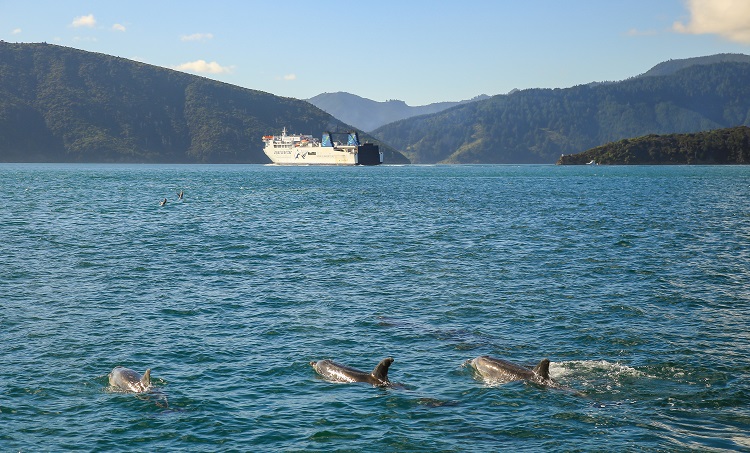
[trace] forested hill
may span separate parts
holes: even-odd
[[[290,131],[320,136],[324,130],[345,130],[351,128],[307,102],[234,86],[176,71],[111,56],[47,44],[16,44],[0,42],[0,162],[152,162],[183,163],[266,163],[271,161],[262,153],[261,136],[280,132],[284,126]],[[391,148],[382,146],[387,163],[409,162]]]
[[[404,153],[414,163],[555,163],[562,154],[574,154],[612,141],[651,134],[687,133],[750,124],[750,63],[723,62],[714,64],[693,65],[669,75],[633,78],[617,83],[583,85],[565,89],[530,89],[455,107],[436,114],[407,119],[378,128],[372,134]]]
[[[612,165],[667,164],[750,164],[750,127],[740,126],[736,127],[688,134],[651,135],[609,143],[578,154],[561,156],[557,163],[561,165],[583,165],[593,161],[598,164]]]

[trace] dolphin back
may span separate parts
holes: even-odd
[[[470,361],[481,377],[486,380],[497,383],[505,383],[518,380],[529,380],[540,384],[549,386],[554,385],[549,374],[550,360],[546,358],[540,361],[538,365],[532,369],[501,359],[488,356],[480,356]]]
[[[382,360],[372,371],[371,376],[378,381],[382,383],[388,383],[388,369],[395,359],[389,357]]]
[[[310,363],[318,374],[331,381],[338,382],[368,382],[369,375],[365,372],[340,364],[328,359],[324,359],[316,362],[314,361]]]
[[[382,360],[370,373],[346,366],[327,359],[323,360],[309,362],[318,374],[331,381],[352,383],[353,382],[365,382],[377,386],[386,386],[390,385],[388,378],[388,370],[391,364],[394,360],[390,357]]]

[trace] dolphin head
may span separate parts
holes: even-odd
[[[148,392],[151,388],[150,374],[152,370],[148,369],[142,376],[135,371],[121,366],[117,366],[109,373],[108,377],[110,385],[113,388],[122,391],[137,393]]]

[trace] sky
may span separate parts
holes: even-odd
[[[750,0],[307,0],[203,0],[124,0],[0,0],[0,40],[11,42],[43,42],[112,55],[207,77],[231,84],[292,98],[307,99],[321,93],[343,91],[377,101],[400,99],[413,106],[469,99],[481,94],[493,95],[526,88],[564,88],[596,81],[618,81],[640,74],[663,61],[724,53],[750,53]]]

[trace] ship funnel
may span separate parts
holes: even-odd
[[[359,146],[359,144],[358,133],[355,131],[351,131],[348,135],[347,145],[352,146]]]
[[[333,147],[333,142],[331,137],[331,133],[326,131],[327,132],[323,132],[322,139],[322,146],[325,147]]]

